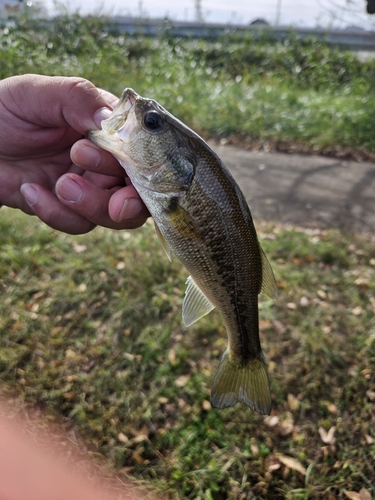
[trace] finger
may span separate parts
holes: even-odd
[[[110,115],[112,108],[95,85],[86,79],[75,77],[53,77],[29,74],[12,77],[0,82],[0,87],[5,100],[15,115],[24,118],[40,126],[63,127],[69,126],[83,135],[90,130],[100,128],[101,121]]]
[[[148,212],[136,191],[132,186],[125,187],[117,191],[103,189],[91,183],[84,178],[73,174],[65,174],[56,182],[56,193],[61,202],[70,207],[75,211],[94,223],[106,227],[117,229],[128,229],[138,227],[144,223],[148,216]],[[112,204],[111,200],[116,195],[115,212],[116,219],[110,216],[109,208]],[[118,210],[117,205],[122,202],[123,209]],[[122,192],[120,196],[117,193]]]
[[[84,179],[94,185],[102,189],[113,190],[113,188],[120,188],[126,185],[125,177],[109,176],[88,171],[83,174]]]
[[[129,224],[132,220],[136,223],[131,227],[138,227],[138,225],[142,225],[150,215],[146,207],[142,201],[142,210],[138,212],[139,207],[138,203],[140,199],[138,193],[132,185],[129,185],[120,189],[113,193],[109,202],[109,216],[115,221],[129,221]],[[141,224],[137,223],[141,220]]]
[[[30,213],[37,215],[41,220],[54,229],[70,234],[83,234],[89,232],[95,227],[95,223],[89,220],[69,207],[61,203],[57,197],[49,190],[38,184],[23,184],[20,189],[30,209]]]
[[[111,107],[115,107],[115,106],[119,100],[119,98],[115,96],[111,93],[103,89],[99,88],[98,90],[106,101]]]
[[[71,159],[74,164],[84,169],[103,174],[108,175],[123,177],[125,176],[125,172],[117,160],[108,152],[100,148],[87,139],[83,139],[76,142],[71,149]]]

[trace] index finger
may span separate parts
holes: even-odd
[[[102,149],[87,139],[78,140],[72,147],[70,153],[72,162],[83,169],[102,174],[111,176],[124,177],[126,176],[126,172],[112,154]]]

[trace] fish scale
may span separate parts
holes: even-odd
[[[190,273],[182,309],[184,323],[188,326],[216,307],[222,318],[228,334],[228,347],[222,357],[213,381],[211,392],[211,404],[220,409],[242,402],[263,415],[271,411],[271,399],[267,369],[259,337],[258,296],[261,291],[276,299],[277,289],[272,270],[258,240],[250,211],[242,192],[225,166],[204,140],[155,101],[139,96],[133,89],[125,89],[111,116],[102,122],[102,129],[89,132],[89,138],[96,144],[112,153],[124,168],[154,219],[157,234],[169,258],[172,251]]]

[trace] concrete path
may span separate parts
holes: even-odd
[[[284,223],[292,223],[303,227],[336,228],[358,232],[368,232],[375,233],[375,163],[347,161],[319,156],[297,155],[248,151],[230,146],[211,145],[229,169],[245,194],[255,221],[268,220]]]

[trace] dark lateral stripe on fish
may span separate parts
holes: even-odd
[[[167,212],[169,213],[173,212],[178,209],[178,197],[176,196],[174,196],[170,198],[169,203],[167,208]]]
[[[212,259],[217,265],[216,271],[222,287],[227,295],[233,308],[236,312],[235,323],[226,326],[232,331],[237,331],[236,344],[232,346],[236,354],[236,358],[246,361],[252,359],[260,353],[261,349],[259,338],[258,317],[258,294],[256,290],[252,293],[249,289],[236,286],[236,276],[240,275],[243,271],[238,266],[230,251],[231,247],[231,235],[227,232],[224,224],[221,231],[215,230],[210,223],[210,213],[204,214],[196,209],[200,216],[201,237],[203,241],[209,241],[210,245],[207,249],[210,253]],[[261,276],[253,278],[254,283],[259,280],[259,290],[261,285]],[[259,254],[259,269],[261,265],[261,258]]]

